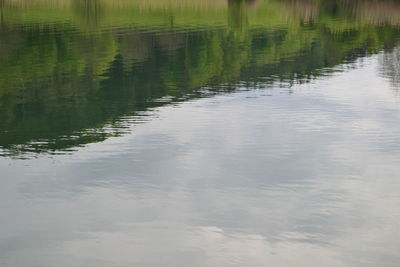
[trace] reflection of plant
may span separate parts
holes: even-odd
[[[96,28],[100,23],[102,14],[103,13],[102,6],[100,0],[73,0],[72,2],[73,12],[75,15],[75,20],[78,24],[90,29]]]
[[[33,23],[17,28],[14,20],[6,21],[6,27],[0,28],[0,112],[0,147],[12,150],[28,150],[36,145],[31,140],[52,140],[39,144],[38,151],[63,149],[90,142],[101,141],[119,131],[105,132],[104,127],[117,128],[118,117],[181,99],[201,96],[196,89],[207,86],[235,84],[236,81],[251,81],[257,83],[260,77],[272,81],[300,82],[322,74],[323,70],[367,54],[377,52],[382,45],[395,46],[399,31],[389,26],[371,26],[350,18],[345,20],[333,20],[334,14],[327,12],[328,8],[319,8],[318,23],[304,23],[304,19],[296,19],[278,16],[281,6],[275,3],[268,6],[258,5],[257,10],[249,11],[247,1],[231,0],[224,27],[218,24],[184,30],[161,26],[152,31],[143,32],[128,27],[102,28],[104,18],[113,21],[110,14],[98,16],[100,7],[74,5],[78,16],[80,7],[90,9],[80,14],[89,14],[99,26],[95,24],[77,32],[74,23]],[[134,15],[136,22],[144,27],[147,23],[140,18],[158,16],[157,12]],[[170,100],[161,102],[153,101],[169,95]],[[225,86],[222,90],[232,90],[235,86]],[[271,15],[261,19],[260,12]],[[178,23],[182,25],[186,22],[177,18]],[[185,11],[187,17],[191,17],[190,11]]]
[[[246,0],[228,0],[228,24],[230,29],[233,34],[237,38],[242,39],[247,37],[245,36],[248,31],[248,22],[249,24],[248,17],[248,4]]]
[[[399,92],[400,86],[400,47],[397,47],[392,50],[380,55],[379,60],[379,62],[380,70],[384,77],[388,78],[396,91],[397,94],[400,94],[400,90]]]

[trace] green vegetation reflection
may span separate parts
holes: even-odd
[[[241,84],[249,88],[282,82],[288,84],[304,82],[332,71],[340,64],[351,62],[360,57],[391,49],[397,45],[399,35],[400,5],[395,2],[381,1],[277,1],[253,1],[233,0],[223,1],[159,0],[143,1],[72,0],[66,1],[38,0],[30,2],[15,0],[0,0],[0,141],[1,155],[20,155],[26,152],[63,153],[84,144],[102,141],[111,136],[125,133],[127,125],[132,124],[125,118],[135,118],[147,110],[162,105],[234,90]]]

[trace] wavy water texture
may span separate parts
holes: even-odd
[[[389,50],[397,45],[399,33],[392,13],[379,11],[388,7],[397,6],[395,2],[382,2],[379,8],[366,8],[376,15],[367,14],[358,2],[329,1],[325,2],[303,1],[249,1],[205,2],[198,5],[188,1],[151,1],[144,4],[140,1],[5,1],[1,1],[0,54],[0,109],[3,115],[0,119],[0,146],[4,149],[3,155],[16,155],[27,152],[60,152],[89,143],[102,141],[111,136],[119,135],[124,132],[120,125],[120,119],[162,105],[212,95],[219,92],[234,91],[245,83],[254,88],[279,83],[292,84],[306,82],[333,72],[342,64],[347,64],[360,57],[377,53],[383,49]]]

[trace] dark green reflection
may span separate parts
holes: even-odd
[[[89,143],[102,141],[108,137],[124,133],[124,118],[152,108],[173,102],[202,97],[223,91],[234,91],[238,82],[245,83],[250,88],[258,85],[284,81],[288,83],[303,82],[322,75],[339,64],[350,62],[360,57],[395,47],[400,33],[397,26],[398,17],[388,12],[373,12],[383,7],[375,2],[365,2],[327,1],[252,1],[228,0],[226,7],[217,7],[213,11],[176,7],[143,9],[134,4],[126,6],[109,6],[106,1],[69,1],[67,6],[26,6],[16,1],[2,1],[0,3],[0,146],[3,150],[2,155],[19,155],[25,152],[61,152]],[[210,17],[217,14],[223,17],[224,24],[219,24],[219,17],[213,21]],[[390,2],[390,9],[400,9],[396,2]],[[207,93],[199,89],[208,87]],[[168,95],[168,100],[158,101]]]

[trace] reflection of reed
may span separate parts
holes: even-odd
[[[342,9],[350,12],[352,16],[360,19],[368,23],[376,25],[388,24],[393,25],[400,25],[400,3],[396,1],[382,1],[348,0],[343,0],[339,3]]]
[[[242,0],[228,0],[228,23],[230,27],[233,31],[241,32],[244,31],[247,25],[248,21],[248,15],[246,2]]]
[[[249,28],[249,8],[255,8],[256,4],[259,0],[228,0],[228,25],[231,32],[235,38],[242,40],[246,39],[248,34]]]
[[[23,0],[3,0],[5,5],[9,6],[20,7],[24,7],[43,6],[50,6],[60,8],[70,7],[72,1],[70,0],[61,0],[57,1],[51,0],[31,0],[27,1]]]
[[[0,27],[3,28],[5,24],[4,19],[4,0],[0,0]]]
[[[315,22],[319,12],[319,6],[317,2],[310,0],[284,0],[286,1],[282,1],[283,13],[285,13],[289,11],[290,15],[300,19],[304,24],[309,24],[307,23]]]
[[[79,20],[83,21],[86,25],[91,26],[95,26],[99,24],[101,15],[102,6],[100,0],[73,0],[73,6],[75,13]]]
[[[225,8],[227,5],[227,0],[200,0],[202,1],[194,0],[148,0],[146,1],[137,1],[138,6],[142,9],[146,10],[151,9],[166,9],[173,8],[178,9],[182,8],[195,10],[198,9],[216,9]],[[113,3],[121,6],[129,4],[130,0],[120,0]]]
[[[379,57],[379,67],[382,75],[390,80],[391,83],[398,93],[400,93],[400,47],[395,47],[391,52],[387,52],[383,54]]]
[[[379,1],[369,0],[336,0],[326,1],[322,3],[310,0],[281,0],[283,13],[289,13],[288,15],[300,18],[303,23],[314,22],[321,11],[323,7],[325,12],[335,14],[347,15],[350,17],[358,19],[366,23],[376,25],[388,24],[393,25],[400,25],[400,2],[388,0]]]
[[[151,9],[155,8],[159,9],[168,8],[176,8],[187,7],[195,9],[200,8],[207,8],[226,7],[227,3],[227,0],[204,0],[200,1],[196,0],[148,0],[144,1],[140,0],[101,0],[101,4],[108,6],[120,7],[133,6],[138,6],[144,9]],[[41,6],[50,6],[58,8],[66,7],[70,7],[74,5],[78,1],[72,0],[32,0],[28,1],[24,0],[3,0],[7,5],[12,6],[24,7]]]

